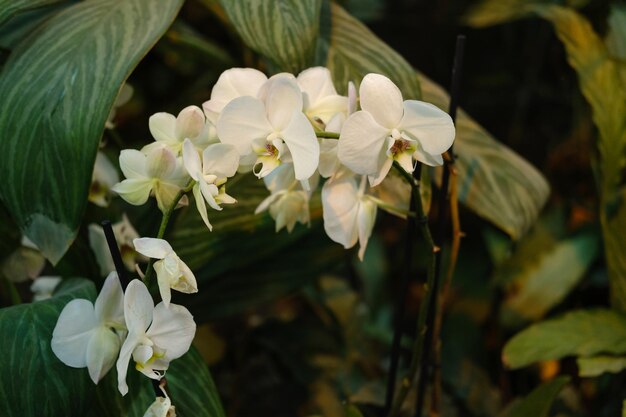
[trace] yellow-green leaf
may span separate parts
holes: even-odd
[[[577,364],[579,368],[579,375],[582,377],[595,377],[607,372],[612,373],[618,373],[625,369],[626,369],[626,357],[598,356],[597,357],[585,358],[577,358]]]
[[[544,383],[535,389],[525,398],[515,403],[503,413],[499,417],[548,417],[552,404],[563,387],[570,381],[570,377],[566,376],[560,376],[551,381]]]
[[[0,198],[24,233],[38,245],[44,255],[55,264],[60,259],[74,239],[86,204],[94,160],[107,117],[121,85],[133,68],[169,26],[182,4],[182,0],[91,0],[74,4],[47,20],[12,52],[0,76]]]

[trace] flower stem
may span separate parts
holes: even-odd
[[[179,190],[175,197],[170,205],[163,214],[162,218],[156,238],[161,239],[163,238],[168,225],[172,215],[182,197],[188,192],[192,189],[196,182],[194,180],[190,180],[190,181],[185,188]],[[154,269],[153,267],[154,259],[151,258],[148,263],[147,269],[144,278],[143,276],[144,283],[148,284],[151,278]]]
[[[317,137],[319,138],[332,139],[339,139],[340,136],[339,133],[330,132],[324,131],[319,131],[315,132]]]

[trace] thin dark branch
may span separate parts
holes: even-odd
[[[123,290],[125,290],[130,281],[124,265],[114,233],[112,227],[110,220],[105,220],[101,222],[101,223],[114,264],[121,284]]]

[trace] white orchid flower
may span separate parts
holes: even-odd
[[[334,241],[343,245],[346,249],[353,247],[358,240],[360,246],[358,256],[362,260],[375,223],[377,208],[376,202],[369,195],[365,194],[366,185],[366,176],[361,177],[360,185],[354,175],[342,172],[325,183],[322,190],[322,196],[324,228],[328,236]]]
[[[165,146],[171,150],[176,156],[180,154],[185,139],[189,139],[199,151],[203,149],[216,139],[212,134],[214,135],[214,130],[211,123],[206,123],[205,116],[202,110],[196,106],[189,106],[180,111],[177,117],[171,114],[164,112],[157,113],[151,116],[149,120],[149,128],[152,135],[156,141],[143,147],[141,152],[148,152],[153,149]]]
[[[268,78],[264,73],[252,68],[232,68],[223,72],[218,79],[212,90],[210,99],[203,104],[203,109],[208,120],[216,126],[219,115],[227,104],[234,99],[243,96],[257,97],[259,91]]]
[[[317,168],[319,160],[319,145],[314,131],[309,121],[302,111],[303,103],[302,94],[293,76],[281,74],[267,81],[258,93],[262,99],[246,96],[242,96],[231,101],[222,111],[217,122],[218,136],[223,143],[234,145],[243,159],[254,158],[254,171],[259,179],[267,175],[282,163],[293,162],[296,180],[305,181],[311,177]]]
[[[312,191],[316,188],[319,180],[319,175],[313,174],[310,190],[304,190],[301,183],[295,179],[293,168],[288,164],[283,164],[275,170],[269,175],[264,178],[265,185],[271,193],[267,198],[263,200],[255,210],[255,214],[268,210],[276,225],[276,232],[279,232],[285,226],[290,234],[298,221],[306,225],[310,224],[310,218],[309,203]]]
[[[168,242],[162,239],[150,238],[141,238],[132,240],[136,251],[150,258],[160,259],[154,263],[153,267],[156,272],[160,295],[166,307],[170,305],[171,295],[171,289],[186,293],[194,293],[198,291],[196,279],[193,273],[190,269],[176,254]]]
[[[431,166],[441,165],[443,161],[441,154],[452,146],[455,135],[454,125],[449,115],[430,103],[414,100],[403,101],[401,92],[395,84],[386,77],[378,74],[368,74],[362,81],[360,87],[360,102],[362,110],[351,115],[343,125],[338,147],[338,156],[342,163],[356,173],[370,176],[370,182],[372,186],[379,184],[385,177],[395,159],[408,172],[412,172],[414,168],[413,159]]]
[[[118,389],[122,395],[126,395],[128,389],[126,377],[131,356],[136,363],[135,368],[151,379],[160,379],[172,360],[177,359],[189,350],[193,338],[195,334],[196,326],[192,316],[185,307],[173,304],[166,307],[164,303],[155,305],[144,283],[139,280],[134,280],[129,283],[124,295],[124,316],[128,334],[122,346],[116,366],[118,377]]]
[[[55,326],[51,343],[52,350],[63,363],[71,367],[78,368],[87,367],[91,378],[94,383],[98,383],[114,364],[120,350],[121,338],[125,332],[122,288],[116,273],[112,271],[105,281],[101,291],[94,304],[85,299],[74,299],[67,304],[62,311]]]
[[[101,207],[108,207],[111,199],[111,188],[120,181],[117,170],[103,152],[98,151],[96,156],[88,198],[89,201],[94,204]]]
[[[147,261],[147,258],[135,251],[133,244],[133,240],[140,237],[126,215],[123,213],[122,220],[111,225],[125,266],[130,271],[134,271],[136,263]],[[97,224],[90,224],[88,227],[88,237],[90,246],[94,254],[101,273],[104,277],[109,271],[115,270],[115,267],[102,226]]]
[[[176,417],[175,407],[172,405],[171,400],[164,390],[161,391],[167,396],[163,397],[156,397],[155,401],[149,407],[144,414],[143,417]]]
[[[208,146],[202,153],[202,162],[197,151],[189,140],[185,140],[183,147],[183,157],[184,165],[191,178],[196,181],[193,187],[193,193],[198,211],[207,227],[212,231],[212,226],[209,221],[205,201],[215,210],[222,210],[219,204],[234,204],[237,200],[225,193],[225,181],[236,173],[239,165],[239,154],[234,146],[220,143]]]
[[[342,114],[345,118],[348,107],[348,98],[338,94],[333,84],[330,71],[324,67],[312,67],[301,72],[297,77],[297,82],[303,94],[303,111],[316,126],[325,131],[330,120],[337,115]]]
[[[156,197],[159,209],[164,212],[173,202],[178,191],[185,186],[189,179],[182,163],[182,159],[176,157],[174,153],[166,147],[159,147],[151,150],[146,154],[133,149],[122,150],[119,160],[121,169],[126,177],[122,182],[115,185],[112,189],[131,205],[143,205],[151,194]]]
[[[46,299],[51,298],[54,291],[62,279],[60,276],[40,276],[34,280],[30,287],[30,289],[33,294],[33,302],[37,301],[41,301]]]

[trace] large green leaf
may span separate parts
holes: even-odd
[[[561,390],[571,379],[567,376],[560,376],[551,381],[545,383],[534,389],[527,397],[520,401],[515,403],[503,413],[499,417],[548,417],[552,404]]]
[[[346,92],[349,80],[358,84],[365,75],[372,72],[383,74],[389,77],[401,90],[405,99],[420,99],[420,84],[415,75],[415,71],[406,60],[369,30],[366,26],[335,3],[330,3],[330,14],[331,27],[326,66],[331,70],[336,87],[341,91]],[[324,43],[324,38],[319,41]]]
[[[536,220],[549,195],[550,190],[547,181],[537,169],[510,149],[500,143],[466,113],[462,109],[458,111],[456,121],[457,135],[454,146],[458,179],[459,200],[479,215],[488,220],[515,239],[521,237]],[[449,102],[449,97],[445,90],[424,75],[420,74],[423,96],[424,100],[446,110]]]
[[[24,417],[55,416],[84,416],[95,386],[85,370],[70,368],[57,359],[51,349],[50,340],[60,312],[69,301],[75,298],[95,299],[96,293],[92,282],[82,279],[68,279],[63,281],[53,298],[30,304],[24,304],[0,310],[0,370],[0,396],[3,400],[3,415]]]
[[[166,375],[168,393],[179,417],[225,417],[225,413],[222,407],[217,390],[206,365],[197,350],[193,346],[190,351],[177,360],[172,361]],[[105,417],[109,416],[130,417],[142,417],[150,405],[155,399],[154,389],[150,380],[131,367],[128,372],[127,381],[129,388],[128,394],[122,397],[117,388],[117,375],[114,369],[98,385],[96,399],[92,405],[90,417]]]
[[[519,368],[538,361],[558,359],[568,356],[580,356],[587,357],[602,354],[621,354],[626,353],[626,316],[614,310],[598,309],[596,310],[582,310],[571,312],[557,318],[533,325],[514,336],[505,346],[503,352],[503,361],[509,368]]]
[[[594,377],[606,372],[614,373],[618,373],[625,369],[626,369],[626,357],[602,356],[596,356],[598,357],[584,358],[578,358],[577,362],[579,369],[579,375],[582,377]]]
[[[247,45],[267,58],[281,70],[296,73],[311,65],[314,57],[316,40],[318,35],[321,0],[221,0],[221,4],[225,11],[231,23]]]
[[[168,27],[182,4],[182,0],[153,1],[149,0],[89,0],[70,6],[46,21],[12,52],[0,76],[0,176],[4,179],[0,185],[0,197],[24,233],[37,244],[47,258],[54,263],[63,255],[75,237],[86,203],[91,174],[99,141],[108,115],[121,84],[139,61]]]
[[[32,9],[63,2],[68,0],[0,0],[0,26],[8,20],[13,16],[20,12],[26,11]]]

